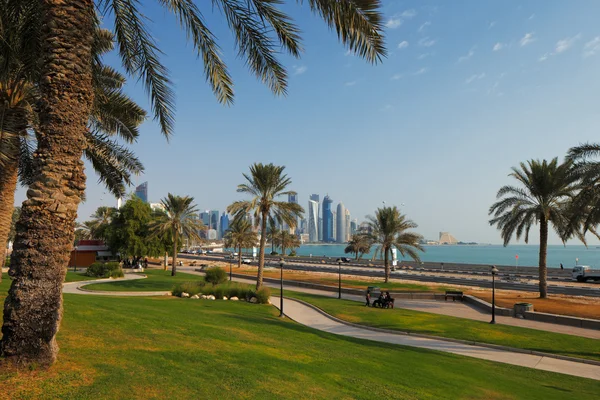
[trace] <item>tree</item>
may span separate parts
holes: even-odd
[[[256,232],[254,232],[252,225],[245,217],[235,218],[224,236],[225,246],[239,250],[238,251],[238,268],[241,268],[242,256],[242,249],[254,247],[258,241],[258,236]]]
[[[93,237],[97,239],[105,239],[105,231],[110,224],[113,218],[116,214],[118,210],[116,208],[104,206],[100,206],[91,217],[94,230],[94,234]]]
[[[295,249],[301,246],[300,239],[294,234],[292,234],[288,231],[284,229],[280,231],[279,235],[276,240],[276,242],[281,249],[282,256],[286,256],[286,249]]]
[[[267,239],[271,244],[271,255],[275,254],[275,247],[278,242],[278,238],[280,237],[280,231],[276,226],[275,221],[269,221],[269,222],[266,235],[267,235]]]
[[[166,234],[173,240],[173,251],[172,276],[176,276],[176,261],[179,243],[182,238],[187,238],[200,240],[199,231],[204,230],[204,226],[201,221],[196,217],[198,212],[197,206],[193,204],[194,198],[188,196],[182,197],[169,193],[167,197],[161,200],[161,204],[163,205],[165,210],[154,223],[152,227],[153,233],[159,235]]]
[[[497,196],[498,201],[490,207],[489,214],[493,216],[489,223],[496,226],[500,231],[506,247],[509,243],[514,234],[518,241],[524,233],[525,244],[529,242],[529,234],[531,226],[539,223],[540,242],[539,253],[539,284],[540,298],[547,298],[547,253],[548,231],[550,222],[561,238],[565,241],[569,222],[568,204],[573,197],[577,189],[577,174],[571,161],[560,164],[555,157],[551,162],[535,160],[520,164],[520,168],[513,167],[510,176],[519,182],[519,186],[504,186],[498,191]]]
[[[421,262],[417,251],[426,251],[420,244],[423,237],[416,233],[408,232],[409,229],[414,229],[418,227],[416,223],[406,218],[406,216],[400,213],[396,206],[390,207],[385,206],[376,210],[375,215],[367,218],[370,233],[366,234],[371,243],[378,245],[376,252],[378,252],[384,257],[385,273],[385,282],[389,283],[390,271],[389,258],[392,252],[392,248],[396,248],[403,257],[407,255],[417,262]]]
[[[346,247],[344,251],[347,254],[351,254],[349,253],[355,254],[355,259],[358,260],[365,254],[369,253],[371,250],[371,243],[368,236],[364,234],[354,234],[351,238]]]
[[[1,260],[0,267],[4,268],[5,263],[6,258],[7,260],[8,254],[8,243],[14,241],[15,234],[16,230],[16,223],[20,214],[20,207],[14,207],[12,212],[12,216],[8,230],[8,239],[4,245],[2,254],[3,254],[2,262]],[[2,280],[2,273],[0,273],[0,283]],[[0,219],[0,224],[4,223]],[[7,229],[5,228],[0,228],[1,229]],[[3,243],[1,240],[0,243]]]
[[[236,201],[226,208],[228,212],[237,216],[243,216],[250,212],[254,213],[256,224],[260,226],[260,237],[259,260],[256,289],[259,289],[262,285],[263,280],[264,256],[267,233],[267,221],[281,221],[286,223],[290,226],[295,226],[297,218],[301,216],[304,211],[299,204],[276,200],[280,196],[295,195],[297,192],[286,190],[292,181],[283,172],[286,167],[269,164],[255,163],[250,168],[250,174],[243,174],[247,182],[239,185],[236,192],[248,194],[253,198],[249,201]]]
[[[62,314],[62,284],[73,238],[76,214],[85,186],[85,177],[81,160],[85,144],[84,134],[94,99],[92,71],[94,28],[97,24],[95,0],[5,0],[10,14],[29,13],[31,8],[38,10],[36,24],[43,29],[28,36],[32,43],[39,43],[41,111],[36,155],[38,171],[23,204],[11,265],[12,287],[5,302],[3,327],[2,354],[23,363],[52,364],[56,359],[58,348],[55,338]],[[245,59],[252,72],[276,94],[284,94],[287,88],[286,71],[276,57],[280,47],[297,58],[301,52],[299,30],[288,16],[272,0],[216,0],[213,9],[221,12],[234,35],[239,54]],[[173,93],[166,69],[159,60],[159,50],[146,25],[147,21],[139,9],[141,2],[130,0],[98,0],[97,8],[114,28],[120,56],[126,72],[140,79],[150,95],[155,116],[164,133],[168,135],[173,131]],[[384,23],[379,0],[307,0],[311,10],[320,16],[350,50],[373,63],[378,62],[386,53],[383,34]],[[198,56],[202,58],[206,77],[220,102],[229,103],[233,100],[233,85],[225,64],[222,60],[213,34],[205,25],[204,16],[192,0],[164,0],[160,3],[176,17],[190,38]]]

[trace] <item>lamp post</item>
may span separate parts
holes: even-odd
[[[338,273],[339,277],[338,284],[338,299],[341,299],[341,266],[342,262],[340,259],[338,262]]]
[[[283,300],[283,276],[284,260],[282,257],[280,260],[280,313],[279,317],[284,317]]]
[[[495,324],[495,277],[498,272],[499,272],[495,265],[491,267],[492,280],[492,290],[493,288],[492,297],[492,319],[489,324]]]
[[[578,258],[576,258],[576,265],[578,265]]]
[[[441,270],[444,271],[444,263],[441,263]]]
[[[232,271],[233,259],[230,259],[229,264],[230,264],[229,279],[231,283],[232,280]]]

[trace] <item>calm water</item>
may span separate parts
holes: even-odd
[[[539,247],[534,245],[513,245],[506,247],[500,245],[460,246],[425,246],[426,251],[421,257],[423,261],[434,262],[509,265],[515,265],[515,256],[519,255],[518,266],[537,266]],[[573,267],[577,257],[579,260],[579,264],[595,266],[600,266],[600,248],[596,246],[585,247],[575,245],[571,246],[551,245],[548,248],[548,257],[547,262],[549,267],[558,267],[561,262],[565,268]],[[345,245],[303,245],[296,251],[300,255],[306,255],[336,257],[344,255]]]

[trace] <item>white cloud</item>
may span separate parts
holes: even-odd
[[[431,25],[431,22],[429,21],[424,22],[418,29],[418,32],[422,32],[426,29]]]
[[[535,14],[531,14],[529,18],[527,19],[530,20],[531,20],[535,18]]]
[[[535,41],[536,39],[534,36],[534,32],[529,32],[531,33],[526,33],[522,39],[521,37],[520,44],[521,46],[525,46]]]
[[[493,46],[493,51],[498,51],[506,47],[506,45],[502,43],[499,42],[497,43]]]
[[[403,41],[399,43],[397,47],[399,49],[403,49],[409,46],[409,45],[408,41]]]
[[[468,60],[475,54],[474,49],[471,49],[467,54],[467,55],[459,57],[458,61],[456,62],[460,63]]]
[[[538,60],[540,62],[546,61],[551,54],[549,53],[545,53],[545,54],[541,56]]]
[[[480,80],[484,78],[485,78],[486,74],[485,73],[481,73],[479,74],[475,74],[470,77],[466,79],[465,83],[468,84],[469,84],[476,80]]]
[[[577,41],[581,38],[581,33],[580,33],[570,38],[567,38],[560,40],[556,43],[555,54],[559,54],[567,50]]]
[[[588,42],[584,45],[584,49],[583,56],[587,58],[588,57],[595,55],[599,50],[600,52],[600,36],[598,36]]]
[[[358,82],[354,81],[350,81],[348,82],[347,82],[343,85],[349,87],[352,86],[353,86]]]
[[[416,75],[420,75],[426,73],[428,70],[428,68],[424,67],[420,69],[413,74]]]
[[[425,38],[420,39],[418,43],[420,46],[429,47],[430,47],[436,44],[436,40],[428,38],[430,37],[425,37]]]
[[[417,11],[414,9],[407,9],[409,10],[405,10],[401,15],[403,17],[409,19],[407,18],[412,18],[416,16],[417,15]]]
[[[396,18],[392,17],[386,22],[385,26],[390,29],[395,29],[401,26],[402,22],[403,22],[400,18]]]
[[[305,66],[295,66],[294,64],[293,69],[293,75],[300,75],[306,72],[307,71],[307,67]]]
[[[391,79],[392,80],[398,80],[402,78],[403,76],[403,74],[396,74],[392,76]]]
[[[421,60],[425,58],[433,55],[435,53],[421,53],[423,54],[419,54],[417,58],[419,60]]]
[[[496,21],[492,21],[492,23],[491,21],[488,27],[488,29],[492,29],[497,23]]]

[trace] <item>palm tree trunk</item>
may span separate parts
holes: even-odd
[[[261,235],[259,253],[259,263],[258,268],[257,279],[256,290],[260,289],[263,283],[263,273],[265,256],[264,251],[265,253],[266,237],[266,217],[267,217],[266,213],[262,213],[261,230]]]
[[[390,274],[390,268],[389,264],[388,251],[389,250],[386,246],[386,248],[384,248],[384,256],[385,276],[385,283],[387,283],[389,282]]]
[[[179,235],[179,234],[176,230],[175,235],[173,248],[173,252],[172,271],[171,276],[175,276],[176,275],[176,271],[177,251],[178,243]]]
[[[540,298],[547,298],[547,252],[548,230],[548,220],[543,216],[540,220],[540,238],[539,261],[539,284]]]
[[[56,361],[58,348],[55,337],[59,329],[62,316],[62,285],[73,244],[75,223],[79,203],[85,188],[85,176],[81,159],[85,144],[84,136],[93,98],[91,71],[91,53],[94,6],[94,0],[43,0],[42,43],[41,59],[44,70],[40,83],[41,98],[36,167],[39,172],[27,193],[27,200],[23,203],[9,273],[13,279],[4,307],[3,337],[1,344],[2,353],[7,359],[24,364],[50,365]]]
[[[240,245],[238,248],[238,268],[241,268],[242,256],[242,248]]]
[[[18,164],[16,160],[13,162],[7,163],[6,167],[0,173],[0,246],[2,257],[0,264],[0,271],[3,267],[8,253],[7,242],[8,244],[8,237],[12,224],[12,219],[14,207],[14,196],[17,184],[18,172]],[[0,283],[2,279],[1,271],[0,273]]]
[[[163,270],[166,271],[168,266],[168,252],[165,252],[164,261],[164,263]]]

